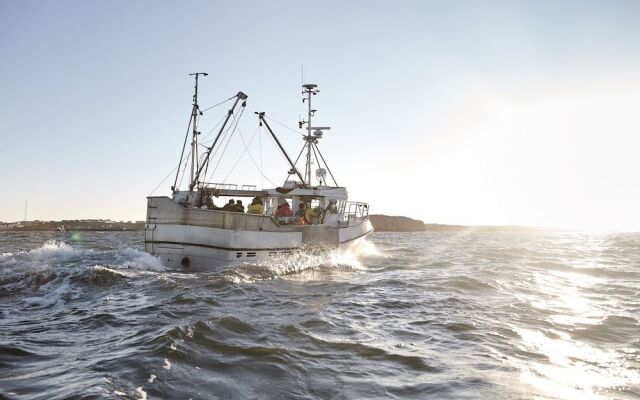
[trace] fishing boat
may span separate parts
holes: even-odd
[[[148,196],[145,228],[145,251],[161,259],[168,268],[195,271],[216,269],[241,264],[262,264],[271,258],[292,252],[308,249],[348,247],[363,239],[373,231],[369,218],[369,205],[364,202],[349,201],[347,188],[339,185],[320,151],[319,142],[330,127],[314,126],[312,121],[317,110],[312,108],[312,98],[320,92],[315,84],[304,84],[302,94],[307,107],[307,118],[298,122],[304,145],[294,162],[269,124],[266,112],[256,112],[260,126],[264,126],[287,161],[289,169],[281,187],[257,189],[256,185],[244,185],[208,182],[209,168],[212,158],[224,151],[223,142],[230,139],[246,106],[247,95],[241,92],[228,99],[232,104],[210,144],[199,143],[198,123],[203,113],[198,104],[198,81],[207,73],[194,73],[195,89],[190,120],[170,196]],[[228,204],[220,208],[215,203],[229,198],[251,201],[250,213]],[[178,177],[189,168],[189,182],[187,187],[179,189]],[[304,160],[304,172],[296,166]],[[317,167],[312,175],[312,166]],[[190,146],[186,146],[190,136]]]

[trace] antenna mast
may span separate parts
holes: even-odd
[[[322,137],[322,131],[331,129],[328,127],[312,127],[311,120],[317,110],[312,109],[311,100],[312,96],[320,92],[316,84],[304,84],[302,94],[307,97],[303,97],[303,104],[306,100],[308,107],[308,114],[306,122],[303,120],[298,123],[300,128],[306,124],[307,126],[307,135],[303,138],[306,142],[305,146],[307,151],[306,154],[305,177],[307,187],[311,187],[311,156],[314,144],[317,143],[318,138]]]
[[[195,90],[193,98],[192,121],[192,142],[191,157],[190,182],[193,182],[196,170],[197,170],[197,136],[200,134],[197,130],[197,122],[198,116],[203,115],[199,108],[198,101],[198,83],[200,75],[204,76],[208,76],[208,73],[202,72],[188,74],[195,77]]]
[[[311,144],[312,140],[311,129],[311,119],[315,111],[311,107],[311,100],[312,96],[317,94],[319,91],[316,84],[304,84],[302,94],[307,96],[302,100],[303,104],[306,100],[308,107],[308,118],[306,122],[307,126],[307,135],[305,138],[307,151],[306,154],[305,175],[305,179],[307,186],[311,187]]]

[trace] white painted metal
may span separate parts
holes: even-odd
[[[368,218],[357,221],[345,221],[335,224],[307,225],[278,225],[273,217],[223,211],[194,208],[187,204],[186,208],[168,197],[148,197],[147,223],[145,229],[145,247],[146,251],[159,257],[168,267],[189,270],[205,270],[222,268],[239,264],[264,262],[268,256],[298,249],[305,246],[318,247],[335,247],[349,245],[355,240],[363,238],[373,230]]]

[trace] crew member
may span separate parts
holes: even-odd
[[[235,205],[235,209],[232,211],[243,213],[245,212],[245,208],[241,200],[237,200]]]
[[[232,199],[230,199],[228,203],[223,206],[222,209],[224,211],[236,211],[235,201]]]
[[[264,214],[264,206],[262,201],[259,197],[255,197],[252,201],[252,203],[248,206],[247,211],[247,213],[260,215]]]
[[[305,203],[302,201],[299,205],[299,209],[296,213],[295,216],[297,220],[297,223],[301,225],[309,224],[310,222],[307,217],[307,207]]]

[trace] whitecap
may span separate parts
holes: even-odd
[[[142,386],[136,388],[136,392],[141,396],[137,399],[140,400],[146,400],[147,398],[147,393],[144,391]]]
[[[160,259],[150,254],[133,248],[127,247],[126,249],[122,250],[117,254],[117,258],[122,262],[118,267],[137,270],[152,271],[164,271],[165,269]]]

